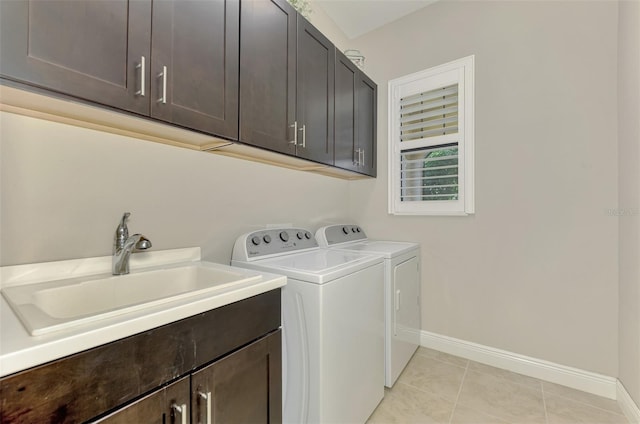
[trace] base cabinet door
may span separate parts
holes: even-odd
[[[281,368],[281,331],[279,330],[204,368],[192,375],[191,385],[192,419],[194,423],[278,423],[282,422],[281,399],[282,395]]]
[[[129,405],[105,417],[93,422],[104,424],[181,424],[190,422],[189,416],[190,412],[189,391],[189,377],[184,377],[176,382],[156,391]]]
[[[151,29],[151,0],[76,1],[70,0],[43,1],[39,0],[23,1],[0,1],[0,73],[3,77],[129,111],[144,114],[149,112],[149,82],[148,78]]]

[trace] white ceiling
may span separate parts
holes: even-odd
[[[336,23],[350,40],[366,33],[433,3],[438,0],[314,0],[312,4],[321,8]]]

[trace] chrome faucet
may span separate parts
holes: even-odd
[[[141,234],[135,234],[129,237],[126,222],[130,215],[130,212],[125,212],[115,232],[112,254],[112,275],[123,275],[129,273],[129,260],[132,252],[149,249],[152,245],[150,241]]]

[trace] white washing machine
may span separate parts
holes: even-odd
[[[381,255],[384,257],[385,292],[385,385],[391,388],[420,344],[421,314],[420,295],[421,291],[420,270],[420,245],[416,243],[404,242],[369,240],[360,226],[349,224],[341,224],[322,227],[316,231],[316,238],[320,246],[352,252]]]
[[[236,240],[232,256],[232,265],[288,276],[287,283],[282,289],[283,351],[283,422],[288,423],[364,423],[384,396],[384,371],[383,257],[379,256],[319,248],[311,232],[298,228],[260,230],[243,235]]]

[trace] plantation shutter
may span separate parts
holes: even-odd
[[[472,170],[473,138],[466,130],[472,130],[473,120],[472,99],[473,69],[473,58],[467,58],[407,76],[390,82],[390,184],[390,212],[400,214],[462,214],[473,213],[473,191]],[[471,76],[466,72],[471,68]]]
[[[401,142],[410,140],[414,140],[458,132],[458,83],[447,87],[405,97],[400,100],[400,120]]]
[[[403,151],[401,155],[401,201],[458,200],[458,149],[457,144]]]
[[[458,151],[457,142],[442,145],[403,150],[400,156],[401,165],[400,170],[400,201],[423,201],[458,200]],[[400,99],[400,142],[406,145],[408,141],[424,140],[438,136],[458,133],[458,83],[448,86],[407,96]]]

